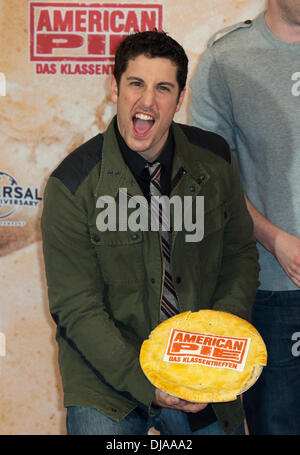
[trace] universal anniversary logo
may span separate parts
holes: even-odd
[[[38,188],[26,187],[20,186],[15,178],[6,172],[0,171],[0,226],[22,226],[27,223],[24,221],[7,220],[21,207],[31,207],[36,208],[42,199],[39,195]]]

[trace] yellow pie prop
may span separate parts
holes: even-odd
[[[207,403],[232,401],[255,383],[267,361],[267,352],[263,339],[253,325],[241,318],[230,313],[212,310],[201,310],[197,312],[185,312],[168,319],[156,327],[151,333],[148,339],[143,342],[140,353],[140,362],[143,372],[152,384],[163,391],[191,402]]]

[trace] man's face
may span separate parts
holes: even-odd
[[[117,118],[119,130],[124,140],[130,148],[140,154],[148,161],[154,161],[160,153],[167,139],[170,125],[176,112],[180,109],[184,96],[184,90],[179,94],[179,87],[176,78],[177,67],[171,60],[164,58],[151,58],[141,55],[129,61],[126,71],[122,74],[118,90],[116,80],[112,76],[111,85],[112,101],[117,104]]]
[[[292,25],[300,25],[300,0],[275,0],[277,3],[282,18]]]

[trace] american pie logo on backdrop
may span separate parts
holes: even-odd
[[[158,4],[113,3],[31,2],[29,6],[30,34],[30,62],[36,62],[36,73],[41,74],[111,74],[115,50],[122,39],[130,33],[137,31],[153,30],[153,28],[162,29],[162,5]]]

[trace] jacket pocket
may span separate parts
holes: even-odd
[[[228,219],[228,212],[226,203],[223,203],[218,206],[212,209],[210,209],[205,212],[201,221],[203,225],[204,232],[202,237],[200,241],[196,242],[191,241],[187,242],[189,246],[193,247],[201,245],[201,243],[205,243],[207,238],[219,232],[222,236],[223,231]]]
[[[204,215],[204,234],[202,239],[198,242],[184,242],[183,246],[186,254],[186,259],[192,262],[194,270],[199,279],[204,277],[208,278],[210,275],[215,278],[217,277],[221,266],[224,240],[224,232],[228,217],[226,205],[227,204],[223,203],[218,206],[208,211]]]
[[[203,239],[219,231],[223,231],[228,219],[228,212],[226,203],[222,203],[221,205],[216,208],[211,210],[204,214],[204,235]]]
[[[143,233],[140,231],[136,232],[130,231],[108,231],[100,232],[96,226],[89,226],[90,236],[90,240],[95,250],[102,273],[104,279],[106,283],[116,283],[120,282],[135,283],[141,282],[144,274],[143,247]]]

